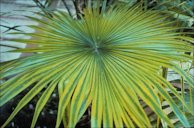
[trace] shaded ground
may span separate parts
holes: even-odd
[[[43,110],[40,115],[36,124],[36,128],[54,128],[55,126],[57,114],[57,112],[58,98],[56,93],[53,93],[52,97]],[[28,128],[30,127],[34,112],[36,103],[39,98],[42,95],[38,94],[34,99],[19,112],[9,124],[7,127],[8,128]],[[22,92],[21,94],[17,96],[12,100],[0,108],[0,126],[2,126],[2,125],[10,115],[14,108],[23,96],[24,96],[25,92]],[[90,118],[86,112],[85,114],[77,125],[76,127],[80,128],[81,127],[86,128],[90,127]],[[63,128],[62,124],[59,128]]]

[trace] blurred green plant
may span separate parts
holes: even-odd
[[[26,104],[36,96],[41,90],[45,89],[37,103],[31,127],[35,127],[36,122],[40,113],[49,99],[53,91],[57,88],[59,95],[59,100],[56,127],[60,127],[61,121],[65,127],[75,127],[87,108],[91,106],[91,127],[146,127],[159,126],[147,112],[141,103],[142,100],[150,109],[157,119],[161,120],[161,125],[165,127],[171,127],[176,126],[172,119],[176,118],[176,122],[181,126],[189,127],[193,125],[184,112],[193,116],[192,105],[188,104],[172,84],[167,81],[161,73],[161,68],[170,68],[182,76],[187,83],[189,88],[193,88],[194,82],[184,70],[175,63],[182,61],[186,62],[194,59],[189,55],[183,53],[193,51],[193,37],[185,36],[185,32],[180,32],[178,27],[174,27],[175,21],[165,20],[170,17],[159,10],[150,10],[140,5],[126,6],[122,4],[114,4],[107,7],[107,1],[100,3],[91,3],[87,5],[79,19],[75,19],[64,12],[58,11],[52,13],[52,17],[46,14],[39,14],[48,20],[46,21],[32,17],[29,18],[41,24],[41,26],[28,26],[39,31],[39,33],[14,33],[29,35],[33,37],[31,40],[19,39],[13,39],[13,41],[30,44],[37,44],[37,48],[32,48],[18,49],[10,52],[35,52],[39,54],[17,59],[9,62],[1,63],[1,79],[13,76],[12,78],[3,83],[0,87],[0,106],[4,105],[13,98],[28,87],[33,87],[22,99],[2,127],[5,127]],[[168,116],[162,107],[164,102],[169,107],[174,116]],[[181,107],[177,106],[181,103]]]

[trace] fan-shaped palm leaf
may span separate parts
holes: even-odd
[[[75,20],[63,12],[56,12],[52,18],[45,16],[47,21],[40,20],[32,17],[29,18],[40,23],[42,27],[34,26],[29,26],[41,32],[39,33],[24,33],[33,37],[32,40],[15,39],[14,41],[32,44],[38,44],[38,48],[29,48],[16,50],[12,52],[37,52],[38,54],[8,62],[1,65],[1,77],[4,78],[12,75],[16,75],[1,85],[1,94],[0,105],[2,106],[19,93],[30,86],[33,87],[21,100],[11,115],[2,127],[7,125],[22,108],[44,88],[46,89],[37,103],[31,127],[34,127],[39,115],[55,88],[58,88],[59,94],[59,101],[56,127],[58,127],[63,119],[64,126],[74,127],[89,106],[91,105],[91,126],[94,127],[125,127],[133,127],[137,126],[142,127],[151,127],[150,121],[139,101],[139,97],[152,109],[154,113],[168,125],[173,127],[173,124],[161,107],[159,97],[161,96],[170,106],[177,117],[184,126],[189,126],[189,122],[168,93],[167,88],[171,91],[190,113],[192,113],[191,109],[168,81],[163,78],[159,73],[161,67],[171,68],[177,72],[186,79],[192,89],[193,87],[193,82],[184,71],[175,64],[176,61],[186,61],[192,58],[184,53],[186,51],[191,51],[192,47],[190,43],[192,42],[192,38],[181,36],[182,33],[176,32],[176,28],[171,26],[172,22],[165,21],[166,16],[162,15],[156,11],[144,11],[138,6],[130,8],[122,6],[117,6],[100,12],[99,8],[86,9],[83,17],[79,20]]]

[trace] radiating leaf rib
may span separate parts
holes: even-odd
[[[169,119],[161,109],[159,105],[158,104],[158,103],[153,102],[153,97],[149,97],[150,92],[146,92],[139,88],[135,88],[138,89],[138,92],[137,92],[140,96],[150,107],[151,109],[152,107],[152,110],[156,112],[161,118],[165,120],[166,124],[167,122],[169,126],[172,126],[172,124]],[[138,85],[137,83],[136,85]]]
[[[13,75],[13,73],[19,73],[21,68],[22,71],[23,69],[30,70],[34,70],[33,72],[37,70],[43,71],[41,70],[45,71],[45,65],[43,64],[47,64],[50,65],[46,68],[53,67],[55,66],[51,64],[63,64],[64,62],[68,62],[68,61],[76,58],[81,55],[76,54],[78,53],[80,52],[78,50],[77,53],[74,51],[75,52],[69,51],[70,52],[65,52],[58,54],[55,56],[50,56],[50,54],[57,53],[57,51],[55,52],[47,53],[46,55],[44,54],[39,55],[41,56],[28,57],[30,58],[26,59],[25,58],[20,60],[19,62],[14,64],[14,68],[11,69],[13,70],[7,70],[6,72],[2,72],[1,76],[4,77],[8,76],[9,75]],[[65,61],[64,59],[64,55],[66,55],[69,57],[66,57]],[[87,52],[86,50],[85,52]],[[60,62],[57,62],[58,61]],[[41,69],[42,68],[44,69]]]
[[[114,92],[116,91],[112,89],[111,85],[107,79],[107,78],[106,74],[107,76],[106,72],[104,78],[105,79],[107,86],[104,87],[107,87],[106,90],[108,94],[109,102],[111,102],[111,104],[113,107],[112,106],[112,111],[114,111],[113,116],[115,127],[123,127],[123,123],[122,118],[121,119],[123,113],[123,109],[122,109],[120,104],[118,103],[118,99],[116,97],[118,92]]]
[[[94,62],[93,58],[90,57],[86,63],[88,63],[86,68],[85,71],[81,77],[82,77],[80,83],[78,83],[74,92],[72,99],[70,111],[69,127],[75,127],[76,123],[78,122],[81,117],[81,116],[86,110],[91,102],[91,93],[90,95],[91,87],[91,82],[92,80],[90,76],[92,76],[92,71],[93,71],[92,67],[94,63],[93,60]]]
[[[43,89],[45,85],[49,83],[52,79],[50,79],[54,74],[56,78],[57,77],[58,77],[57,71],[58,73],[61,69],[62,68],[58,68],[58,70],[53,71],[53,72],[36,84],[31,91],[27,93],[24,97],[19,103],[14,111],[4,124],[3,127],[5,127],[12,119],[18,112],[18,111],[24,107],[38,92],[39,94],[39,91]],[[5,100],[0,99],[3,101]],[[52,71],[51,69],[50,71]],[[48,73],[50,73],[49,71]]]
[[[10,116],[7,120],[3,125],[2,127],[5,127],[14,117],[30,100],[44,88],[51,80],[50,77],[54,74],[49,74],[49,75],[40,81],[26,94],[18,104],[17,106]]]
[[[77,105],[79,98],[83,98],[82,97],[78,97],[79,95],[79,93],[83,93],[84,94],[84,92],[86,92],[87,83],[86,85],[85,81],[86,83],[86,76],[88,72],[89,64],[85,65],[87,66],[83,69],[84,71],[83,70],[82,74],[79,79],[79,82],[78,82],[74,91],[74,93],[72,99],[71,106],[69,123],[69,127],[75,127],[76,123],[77,121],[78,123],[78,119],[72,118],[74,117],[78,117],[78,112],[76,112],[76,109],[80,110],[79,109],[79,107],[81,106]],[[82,89],[86,90],[83,92],[82,91],[81,89]],[[81,99],[83,103],[83,101],[85,100]],[[87,63],[88,63],[88,61],[86,62]]]
[[[54,64],[56,65],[53,65],[49,67],[49,66],[45,68],[42,68],[42,69],[32,73],[32,72],[25,73],[18,78],[20,79],[11,78],[14,80],[6,82],[2,84],[1,89],[2,94],[5,94],[1,98],[0,100],[2,100],[0,103],[1,105],[5,104],[8,100],[12,98],[16,95],[35,82],[45,75],[45,73],[48,73],[47,69],[49,69],[53,66],[57,66],[59,64]],[[25,78],[28,76],[28,78],[26,79]],[[18,85],[18,86],[15,85],[19,84]],[[47,71],[47,72],[43,72],[46,71]],[[25,80],[23,80],[24,78]],[[10,84],[12,85],[9,85]]]
[[[4,105],[6,103],[11,99],[21,92],[35,82],[37,81],[35,80],[32,80],[28,81],[24,81],[23,83],[23,80],[21,84],[21,82],[17,82],[11,86],[8,87],[3,90],[1,90],[2,92],[2,96],[0,100],[0,106]],[[45,75],[47,74],[42,74],[44,75],[40,75],[37,77],[34,78],[40,78]],[[17,86],[15,85],[20,84]],[[22,76],[21,78],[23,78]]]
[[[66,81],[67,79],[68,81],[67,85],[65,85],[65,88],[60,98],[59,99],[59,104],[57,118],[56,127],[59,127],[60,124],[64,113],[66,107],[70,99],[72,94],[73,94],[74,90],[75,89],[77,84],[79,80],[76,80],[80,78],[80,75],[82,75],[85,65],[84,58],[81,62],[81,60],[77,62],[80,62],[76,65],[75,66],[74,64],[75,68],[72,73],[68,72],[68,75],[70,76],[66,77]],[[79,66],[81,67],[78,67]]]
[[[51,57],[53,58],[49,57],[45,57],[44,55],[45,59],[41,59],[39,61],[35,60],[35,62],[32,58],[33,61],[26,63],[27,64],[23,63],[21,65],[21,62],[16,65],[11,69],[13,70],[8,70],[4,72],[1,73],[2,77],[6,77],[16,74],[20,73],[21,75],[22,73],[23,72],[28,70],[29,71],[41,70],[40,69],[45,67],[46,66],[42,64],[48,64],[49,62],[49,65],[57,63],[57,61],[61,61],[65,59],[64,58],[61,54],[60,56],[56,57],[58,56]],[[44,61],[40,63],[41,60]]]
[[[118,127],[122,127],[120,126],[119,126],[119,122],[120,118],[119,120],[117,114],[118,114],[114,107],[113,102],[113,95],[111,98],[111,94],[112,90],[111,89],[110,91],[108,86],[110,86],[107,82],[106,77],[104,72],[102,73],[101,74],[102,78],[102,82],[105,83],[101,85],[104,87],[105,96],[107,100],[106,99],[107,105],[107,106],[110,110],[112,114],[113,120],[111,121],[110,119],[111,122],[108,123],[113,123],[114,121],[114,125],[112,126]],[[113,92],[112,94],[114,95]],[[110,118],[109,116],[108,118]]]
[[[153,77],[154,77],[154,76],[153,75]],[[155,79],[156,79],[156,78],[155,77]],[[146,82],[145,81],[145,83],[146,83]],[[166,85],[166,84],[165,83],[165,85]],[[171,88],[172,90],[172,87]],[[178,95],[177,94],[177,96],[178,96]]]
[[[47,59],[52,59],[56,57],[62,56],[62,53],[65,53],[60,51],[61,52],[54,51],[56,52],[52,52],[45,54],[39,54],[33,55],[27,58],[19,58],[17,62],[13,63],[12,65],[6,64],[3,69],[2,71],[1,69],[1,73],[2,73],[6,71],[10,71],[8,70],[10,67],[12,68],[19,67],[23,67],[21,66],[26,67],[30,65],[33,65],[38,63],[40,64],[45,63],[43,62],[49,60]],[[56,55],[52,55],[53,53],[57,53]]]
[[[5,94],[0,100],[2,100],[2,102],[0,102],[0,105],[3,105],[4,104],[16,95],[22,91],[30,85],[38,80],[46,74],[42,73],[48,70],[49,70],[53,71],[51,69],[56,66],[63,65],[64,62],[67,61],[71,60],[71,62],[70,64],[76,61],[76,60],[72,61],[75,58],[78,59],[77,56],[74,56],[74,58],[72,58],[64,60],[61,62],[60,63],[56,62],[55,61],[54,65],[46,66],[48,67],[44,68],[43,69],[44,65],[38,68],[40,69],[35,71],[37,72],[30,72],[19,78],[18,82],[14,81],[11,82],[15,84],[9,86],[8,88],[7,85],[8,84],[10,84],[10,81],[7,82],[9,83],[3,83],[5,84],[1,86],[1,90],[2,94]],[[26,81],[20,81],[20,79],[23,79],[28,76],[28,80],[27,78]],[[16,84],[16,85],[19,84],[19,86],[14,86],[16,87],[12,86]],[[9,91],[8,93],[4,93],[8,91]]]
[[[93,78],[91,82],[92,82],[92,90],[91,88],[92,98],[91,113],[91,127],[101,127],[102,121],[103,107],[104,102],[103,102],[102,98],[104,95],[103,89],[102,91],[100,87],[99,89],[100,83],[100,76],[97,74],[99,73],[96,60],[94,62],[93,68],[94,70],[93,75],[92,79]]]
[[[125,81],[120,74],[118,70],[116,71],[114,71],[114,68],[116,67],[110,67],[111,69],[112,70],[108,69],[106,70],[109,70],[109,73],[111,76],[108,77],[112,78],[113,83],[110,84],[115,85],[113,84],[118,85],[122,85],[120,86],[124,89],[119,89],[119,86],[116,86],[112,88],[115,88],[116,87],[116,90],[119,90],[119,94],[123,94],[119,96],[122,98],[118,101],[122,101],[122,99],[130,98],[127,101],[126,99],[124,103],[123,101],[123,105],[127,110],[132,116],[130,117],[133,117],[134,121],[136,122],[138,126],[143,126],[143,124],[139,121],[142,121],[149,126],[150,126],[149,121],[147,118],[147,117],[145,113],[142,108],[138,102],[138,99],[136,95],[133,90],[132,90],[128,87],[119,81],[121,80],[126,83]],[[127,106],[130,106],[131,109],[128,111]],[[111,64],[116,65],[115,64],[112,60],[111,63]],[[117,74],[117,76],[115,76],[112,74]],[[108,66],[109,64],[107,63],[106,65]],[[128,92],[127,93],[125,92],[124,91],[124,90]],[[130,103],[125,103],[125,102],[129,102]],[[110,72],[112,71],[113,73]],[[146,123],[144,122],[147,121]],[[109,65],[111,66],[113,65]],[[119,97],[118,95],[117,97]],[[130,102],[131,101],[133,102]],[[131,110],[133,111],[130,111]],[[139,117],[136,117],[137,116]]]
[[[66,78],[67,77],[64,77],[60,79],[58,85],[58,89],[59,97],[61,97],[64,89],[65,89],[65,86],[67,82],[66,80],[65,82]],[[70,102],[67,106],[67,108],[65,110],[63,118],[63,123],[64,127],[67,127],[68,125],[69,114],[68,111],[69,113],[70,104]]]
[[[112,111],[112,107],[109,100],[104,88],[102,87],[101,87],[104,91],[104,95],[103,96],[105,97],[103,101],[103,106],[104,104],[103,111],[103,127],[112,127],[114,126],[113,123],[114,118],[113,120],[114,116],[113,118],[114,113]]]
[[[100,96],[98,96],[99,84],[95,84],[97,85],[93,88],[95,89],[93,92],[92,109],[91,107],[91,126],[94,127],[100,127],[98,124],[98,122],[101,122],[102,118],[97,116],[99,114],[100,115],[101,114],[102,116],[102,106],[103,105],[99,104],[103,102],[98,103],[98,99],[102,97]],[[103,93],[100,94],[103,95]],[[98,80],[97,78],[96,80]],[[97,83],[96,81],[95,83]]]
[[[54,79],[54,81],[51,82],[53,83],[50,83],[48,87],[44,92],[38,101],[36,105],[35,112],[33,116],[33,119],[31,124],[31,128],[34,128],[37,121],[39,115],[41,111],[47,102],[50,97],[50,96],[54,90],[57,85],[57,83]]]
[[[131,76],[128,76],[130,74],[132,75],[129,71],[128,74],[123,75],[123,76],[128,82],[135,91],[136,92],[137,92],[140,97],[144,100],[145,100],[148,105],[162,118],[167,122],[168,122],[169,125],[173,125],[171,123],[165,114],[158,105],[156,101],[158,100],[156,99],[155,98],[157,97],[152,97],[151,95],[153,92],[150,93],[146,88],[141,89],[143,88],[140,86],[138,85],[140,84],[141,86],[141,83],[143,82],[140,81],[141,79],[140,80],[136,78],[136,74],[135,76],[136,73],[132,71],[130,72],[133,72],[133,80]],[[119,69],[124,73],[125,73],[127,72],[122,69]],[[116,61],[121,64],[122,61]],[[129,77],[130,79],[132,81],[129,81]],[[127,67],[123,68],[126,69],[126,68]],[[124,66],[123,63],[122,65]],[[127,79],[126,76],[128,77]],[[140,83],[138,83],[139,81]],[[153,100],[155,99],[155,101]],[[145,91],[146,90],[148,91]]]
[[[164,96],[165,100],[168,101],[169,104],[173,106],[172,107],[173,111],[177,114],[177,116],[181,121],[184,125],[189,127],[190,126],[186,119],[182,113],[183,112],[180,112],[176,105],[171,99],[167,92],[168,91],[166,91],[161,87],[162,86],[157,83],[153,83],[154,87],[158,88],[159,91],[160,89],[160,95]],[[150,79],[148,82],[145,77],[143,80],[146,80],[144,85],[148,85],[147,84],[151,82],[149,81],[154,81]]]

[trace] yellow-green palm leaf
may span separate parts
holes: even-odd
[[[31,44],[37,44],[37,48],[29,48],[16,50],[12,52],[32,52],[38,53],[31,56],[17,59],[1,65],[1,78],[16,75],[4,83],[0,87],[1,94],[0,105],[2,106],[25,89],[32,85],[32,88],[21,100],[11,115],[2,127],[7,125],[22,108],[44,88],[46,88],[39,100],[36,107],[31,127],[34,127],[40,113],[54,90],[58,88],[59,96],[59,101],[56,127],[59,127],[62,121],[65,127],[75,127],[77,123],[89,106],[91,105],[91,127],[125,127],[152,127],[150,121],[139,101],[140,97],[154,112],[159,118],[169,126],[173,126],[169,118],[161,108],[159,97],[162,97],[170,106],[177,117],[184,126],[190,126],[187,119],[168,93],[167,89],[172,92],[190,113],[192,113],[191,109],[184,101],[171,84],[159,74],[161,67],[171,68],[186,79],[191,88],[193,88],[193,82],[183,70],[176,65],[176,61],[187,61],[192,58],[184,53],[192,50],[192,38],[181,36],[183,34],[175,31],[178,29],[172,26],[172,22],[165,21],[166,16],[156,11],[144,11],[138,6],[130,8],[122,6],[116,6],[107,10],[103,9],[100,13],[100,8],[86,9],[83,17],[79,20],[74,19],[63,12],[57,12],[53,14],[53,18],[45,16],[47,21],[40,20],[32,17],[29,18],[38,22],[42,25],[40,26],[28,26],[40,31],[37,33],[24,33],[33,37],[31,40],[15,39],[14,41]]]

